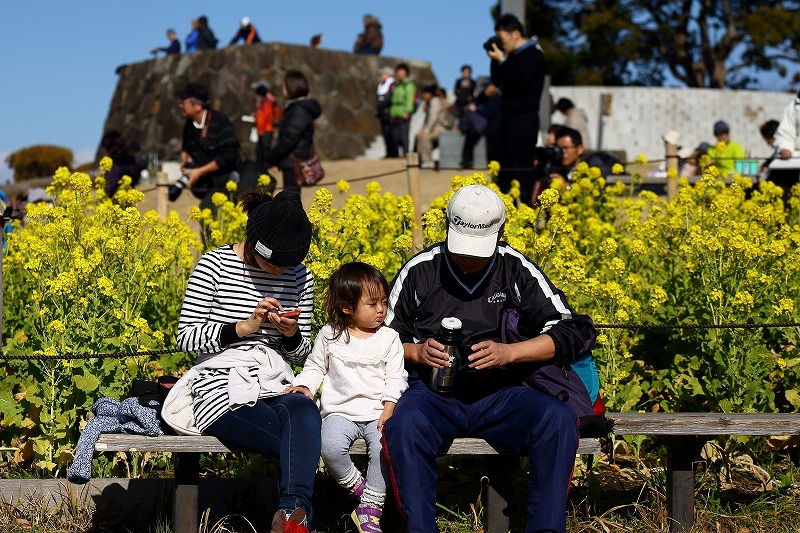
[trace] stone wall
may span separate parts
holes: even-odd
[[[388,57],[355,55],[344,52],[277,43],[261,43],[255,45],[230,47],[219,50],[176,55],[127,65],[120,69],[118,82],[104,127],[104,132],[117,129],[129,139],[138,141],[144,151],[158,151],[162,159],[167,153],[167,144],[170,138],[180,138],[184,121],[178,108],[175,92],[189,81],[198,81],[209,87],[212,107],[223,112],[231,119],[244,153],[253,158],[254,146],[248,139],[252,124],[243,122],[240,117],[255,112],[255,98],[249,84],[262,78],[269,81],[280,102],[284,101],[281,91],[283,77],[286,71],[294,69],[302,71],[309,79],[311,96],[320,102],[324,114],[316,121],[315,146],[324,159],[343,159],[361,157],[380,132],[378,123],[374,116],[375,89],[379,80],[378,72],[383,66],[395,66],[401,59]],[[429,63],[418,61],[405,61],[410,65],[412,78],[420,87],[436,82]]]

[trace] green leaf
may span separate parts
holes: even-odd
[[[795,389],[786,389],[785,394],[786,400],[796,409],[800,409],[800,393]]]
[[[76,386],[82,391],[87,393],[96,391],[100,385],[100,380],[92,374],[87,372],[86,374],[82,375],[78,375],[74,376],[74,381]]]

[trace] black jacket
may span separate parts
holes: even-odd
[[[209,187],[208,182],[215,177],[226,177],[229,173],[237,168],[241,162],[239,144],[235,136],[233,127],[228,118],[222,113],[212,109],[208,109],[207,122],[204,127],[199,129],[195,127],[191,119],[187,119],[184,126],[182,150],[188,153],[191,157],[195,167],[203,166],[212,160],[216,161],[219,168],[216,172],[204,175],[198,187]]]
[[[462,321],[463,330],[462,358],[467,347],[482,340],[501,341],[501,323],[505,312],[511,308],[520,309],[519,333],[528,339],[543,333],[550,336],[555,346],[554,363],[564,365],[574,361],[584,347],[587,337],[585,328],[573,312],[564,295],[531,260],[505,243],[500,241],[496,255],[486,271],[462,279],[455,274],[446,258],[445,243],[440,243],[422,251],[407,262],[392,282],[386,324],[396,330],[404,343],[421,343],[429,338],[438,336],[441,319],[454,315]],[[519,368],[496,369],[477,371],[466,370],[465,365],[459,371],[458,386],[483,391],[521,383],[524,372]],[[428,380],[431,367],[420,365],[407,366],[410,377]]]
[[[211,29],[207,27],[203,27],[198,30],[197,46],[197,50],[203,50],[216,49],[218,42],[218,40]]]
[[[310,149],[313,142],[314,128],[314,122],[321,114],[321,106],[316,100],[308,98],[301,98],[288,102],[281,122],[278,136],[275,146],[265,155],[265,162],[267,166],[291,167],[293,163],[289,158],[289,154],[294,154],[301,159],[307,159],[310,155]]]
[[[503,63],[491,60],[491,77],[492,83],[502,90],[502,98],[501,107],[504,112],[519,113],[538,113],[546,69],[545,59],[539,45],[532,41],[510,53]]]

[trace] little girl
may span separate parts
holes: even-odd
[[[302,372],[296,376],[286,392],[299,392],[311,398],[322,384],[320,403],[322,419],[322,459],[339,484],[361,500],[352,515],[360,533],[381,533],[380,520],[386,495],[385,469],[381,464],[381,432],[386,421],[392,416],[396,403],[407,387],[407,373],[404,368],[403,347],[397,332],[382,325],[387,311],[388,284],[383,275],[373,267],[360,262],[342,265],[330,278],[327,294],[326,311],[329,321],[320,331]],[[365,480],[350,458],[349,451],[351,445],[356,438],[365,438],[369,461]]]

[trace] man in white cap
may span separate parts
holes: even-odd
[[[594,324],[573,314],[564,295],[530,259],[500,240],[506,218],[506,207],[498,194],[484,185],[470,185],[457,190],[447,208],[447,240],[427,248],[408,261],[392,281],[386,324],[395,329],[403,342],[410,387],[400,398],[393,416],[386,423],[383,443],[391,478],[410,533],[437,532],[435,516],[437,470],[436,455],[446,452],[455,437],[476,437],[529,457],[532,465],[527,497],[528,521],[525,531],[565,531],[567,493],[579,438],[577,414],[561,400],[524,384],[527,365],[534,363],[568,364],[590,347],[594,339]],[[450,363],[444,345],[437,340],[443,318],[457,317],[462,325],[462,339],[454,381],[445,393],[430,376]],[[509,310],[518,310],[518,330],[527,340],[503,343],[504,318]]]
[[[241,40],[246,45],[262,42],[257,32],[256,28],[252,23],[249,17],[243,17],[240,22],[240,27],[229,43],[229,47],[235,45]]]

